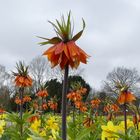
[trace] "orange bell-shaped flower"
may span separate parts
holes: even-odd
[[[118,103],[121,104],[130,103],[135,100],[136,100],[136,99],[135,95],[128,91],[124,91],[122,92],[121,92],[118,99]]]
[[[68,17],[66,22],[63,15],[61,19],[61,22],[57,20],[56,21],[57,24],[55,24],[50,21],[49,21],[53,26],[55,30],[57,36],[50,39],[42,37],[38,37],[45,40],[45,42],[42,42],[39,44],[44,45],[51,44],[53,45],[42,54],[46,56],[47,56],[49,61],[51,62],[52,67],[55,67],[56,65],[60,65],[61,69],[64,69],[67,65],[72,67],[70,68],[77,68],[81,62],[86,64],[87,62],[87,58],[89,57],[81,48],[77,46],[75,42],[80,38],[83,32],[85,27],[85,23],[83,19],[83,29],[74,36],[73,35],[73,29],[71,19],[71,14],[69,11]]]
[[[32,80],[28,73],[29,73],[28,70],[28,66],[25,66],[24,62],[19,61],[19,64],[18,62],[16,67],[18,72],[17,73],[13,72],[13,74],[15,77],[15,85],[18,87],[23,87],[21,88],[28,87],[32,86]]]

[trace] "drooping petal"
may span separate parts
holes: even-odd
[[[69,41],[71,42],[67,42],[67,46],[70,54],[71,59],[73,60],[74,56],[80,55],[79,54],[79,52],[77,47],[73,41]]]
[[[75,58],[74,64],[74,68],[76,68],[77,69],[80,63],[78,56],[77,58]]]
[[[120,97],[119,95],[118,101],[120,104],[129,103],[130,103],[135,100],[137,99],[135,98],[134,94],[131,94],[133,93],[126,91],[128,92],[121,92]]]
[[[70,58],[69,61],[69,65],[72,67],[70,68],[74,68],[74,63]]]
[[[48,54],[48,59],[50,60],[52,67],[52,68],[56,66],[58,64],[59,56],[61,55],[55,55],[55,52],[54,52],[50,54]]]
[[[128,103],[133,101],[136,100],[135,96],[133,96],[135,95],[129,92],[126,94],[126,100]]]
[[[124,104],[126,99],[125,96],[125,94],[123,93],[121,93],[118,99],[118,103],[120,104]]]
[[[51,47],[43,53],[43,55],[47,55],[55,51],[56,47],[56,45],[55,45]]]
[[[64,52],[68,59],[70,59],[70,55],[68,47],[65,43],[64,46]]]
[[[80,60],[81,62],[86,64],[87,62],[87,58],[91,57],[85,53],[82,49],[77,46],[80,54],[79,58],[80,56]]]
[[[82,49],[77,46],[79,50],[79,52],[86,56],[86,58],[91,57],[85,53]]]
[[[24,77],[19,77],[18,79],[20,83],[23,83],[24,81]]]
[[[60,65],[61,69],[64,69],[67,64],[68,60],[65,54],[63,52],[62,57],[62,62],[61,60]]]
[[[60,64],[61,69],[62,68],[64,68],[66,64],[70,65],[72,69],[73,68],[77,68],[79,66],[80,62],[85,63],[86,65],[87,59],[89,56],[81,49],[76,45],[74,41],[70,41],[66,43],[62,42],[59,43],[51,47],[46,51],[45,51],[43,55],[44,55],[48,56],[48,60],[51,62],[52,66],[53,67],[59,64]]]
[[[87,62],[87,57],[81,53],[80,52],[80,56],[79,57],[81,62],[86,64]]]
[[[64,49],[64,45],[63,44],[65,43],[62,42],[58,44],[57,44],[55,49],[55,53],[56,55],[62,53]]]

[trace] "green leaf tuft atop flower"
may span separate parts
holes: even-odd
[[[84,19],[82,19],[83,25],[83,26],[82,30],[77,33],[77,34],[73,36],[74,25],[72,24],[71,17],[71,12],[69,12],[67,18],[67,20],[65,20],[64,15],[61,16],[61,20],[60,21],[56,19],[56,23],[54,23],[50,21],[48,21],[53,27],[55,32],[57,36],[50,39],[42,37],[37,36],[40,38],[45,40],[47,41],[39,43],[40,45],[53,44],[57,44],[61,42],[64,42],[65,43],[69,41],[77,41],[81,36],[85,28],[85,23]]]

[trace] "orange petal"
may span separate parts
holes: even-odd
[[[74,63],[70,58],[69,63],[70,67],[71,65],[71,68],[74,68]]]
[[[74,68],[78,68],[78,67],[80,63],[79,58],[77,57],[74,62]]]
[[[126,102],[125,93],[121,93],[118,99],[118,103],[120,104],[124,104]]]
[[[67,45],[71,59],[73,60],[73,57],[79,55],[79,52],[77,47],[74,42],[75,41],[71,41],[67,43]]]
[[[64,49],[64,43],[62,42],[56,45],[55,53],[56,55],[62,53]]]
[[[62,60],[60,64],[61,69],[64,69],[67,64],[68,60],[65,54],[63,52],[62,59]]]
[[[128,102],[128,103],[133,101],[136,100],[135,96],[133,96],[135,95],[129,92],[127,93],[126,94],[126,102]]]
[[[88,58],[84,57],[86,56],[80,53],[80,62],[81,62],[85,64],[87,63],[87,60],[86,59]]]
[[[43,55],[47,55],[55,51],[56,47],[56,45],[55,45],[51,47],[43,53]]]
[[[70,55],[69,50],[67,45],[65,43],[64,48],[64,52],[68,59],[70,59]]]
[[[60,55],[55,55],[54,51],[53,53],[52,53],[48,55],[48,59],[51,61],[52,67],[56,66],[58,63],[58,62]]]
[[[86,51],[84,51],[76,45],[80,52],[81,53],[87,57],[85,58],[91,57],[89,55],[84,52]]]
[[[25,79],[23,78],[25,77],[20,76],[22,77],[18,77],[20,78],[18,79],[20,83],[23,83]]]

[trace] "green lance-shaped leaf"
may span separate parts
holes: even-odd
[[[57,37],[52,37],[54,38],[49,39],[42,37],[37,36],[39,37],[39,38],[47,40],[48,41],[38,43],[41,45],[53,44],[57,44],[61,42],[62,40],[61,39]]]
[[[77,41],[81,36],[85,28],[85,23],[84,19],[82,19],[83,23],[83,29],[75,35],[72,39],[73,41]]]

